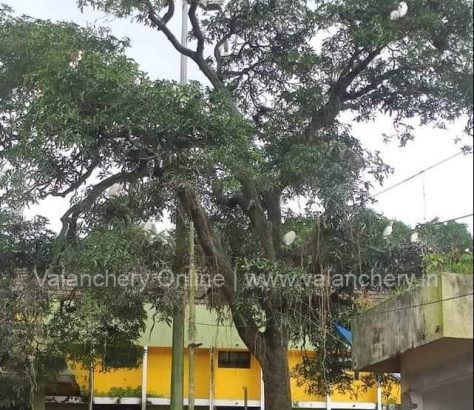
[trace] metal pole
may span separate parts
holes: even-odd
[[[246,386],[243,388],[244,392],[244,410],[248,410],[248,388]]]
[[[186,288],[177,280],[178,297],[179,299],[173,315],[173,329],[171,379],[171,387],[170,410],[183,410],[184,398],[184,361],[185,339],[185,299],[184,294],[180,293]],[[174,271],[180,274],[183,272],[183,268],[184,262],[187,256],[187,230],[182,210],[177,199],[176,204],[176,245],[174,267]]]
[[[142,371],[142,389],[141,408],[142,410],[146,410],[147,406],[147,395],[148,373],[148,347],[144,346],[143,354]]]
[[[196,348],[196,307],[195,303],[196,291],[196,269],[195,267],[194,224],[191,220],[190,224],[189,235],[189,252],[190,256],[189,279],[189,293],[188,291],[189,298],[188,302],[189,308],[189,345],[188,349],[189,357],[189,389],[188,396],[189,400],[188,405],[188,410],[194,410],[195,402],[195,376],[196,362],[195,358]]]
[[[185,306],[178,306],[173,317],[173,330],[172,363],[171,391],[170,410],[182,410],[184,403],[184,345],[185,323]],[[184,260],[185,251],[181,244],[185,242],[186,235],[185,230],[185,224],[179,208],[179,199],[176,197],[176,212],[177,216],[176,227],[176,258],[175,269],[180,269],[181,265],[180,260]],[[187,47],[188,15],[188,5],[187,0],[182,0],[182,23],[181,44]],[[183,84],[187,83],[187,57],[181,54],[180,69],[180,82]]]
[[[182,5],[182,25],[181,40],[181,44],[186,47],[187,46],[188,26],[188,5],[187,0],[182,0],[183,4]],[[180,76],[180,81],[182,84],[186,84],[188,79],[188,74],[187,65],[188,61],[187,56],[181,53]]]
[[[89,391],[90,395],[89,406],[89,410],[93,410],[94,406],[94,364],[91,364],[89,371]]]

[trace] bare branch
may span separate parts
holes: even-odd
[[[199,0],[192,0],[189,10],[188,15],[191,22],[192,28],[193,33],[197,40],[197,54],[200,58],[204,58],[205,39],[203,34],[196,14],[199,4]]]
[[[71,232],[71,228],[75,226],[80,215],[91,207],[98,198],[109,188],[113,185],[119,183],[132,182],[146,175],[148,172],[145,162],[132,172],[121,172],[101,181],[92,187],[92,188],[85,198],[71,207],[61,218],[62,228],[57,240],[54,258],[50,268],[55,268],[59,260],[61,252],[63,251],[66,244],[66,238]]]
[[[362,97],[375,90],[383,83],[403,71],[400,67],[397,69],[389,70],[374,80],[373,82],[359,90],[351,93],[347,93],[344,100],[355,100]]]
[[[150,0],[145,0],[145,3],[148,9],[148,16],[153,26],[164,33],[165,35],[178,52],[196,61],[196,52],[182,45],[176,36],[172,32],[168,27],[167,24],[174,14],[174,0],[170,0],[168,4],[169,9],[164,18],[160,18],[156,13]]]
[[[95,159],[91,164],[84,174],[79,177],[78,180],[65,190],[61,192],[50,194],[53,196],[65,198],[66,196],[75,191],[83,184],[84,184],[98,166],[100,163],[100,159]]]

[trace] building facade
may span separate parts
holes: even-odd
[[[218,325],[218,319],[203,306],[199,306],[197,312],[197,341],[200,345],[196,355],[196,374],[195,379],[196,407],[200,409],[221,409],[242,408],[257,409],[264,408],[264,390],[260,366],[254,357],[248,352],[231,323]],[[98,407],[105,406],[140,408],[145,399],[148,408],[165,409],[169,407],[171,379],[171,349],[172,329],[164,323],[154,325],[151,320],[141,342],[145,349],[142,365],[135,369],[120,369],[105,373],[99,366],[95,369],[93,377],[94,392],[94,402]],[[304,409],[383,409],[383,404],[399,402],[399,392],[396,387],[388,393],[376,387],[365,390],[360,382],[355,382],[350,392],[335,392],[331,397],[307,395],[304,386],[299,386],[296,379],[292,379],[292,392],[295,408]],[[47,396],[46,401],[46,408],[57,410],[61,407],[85,407],[84,399],[74,396]],[[90,380],[90,371],[71,364],[75,377],[75,381],[83,392],[88,392]],[[303,351],[296,349],[290,351],[288,359],[291,368],[295,367],[302,359]],[[185,398],[188,391],[188,362],[186,353],[185,358]]]

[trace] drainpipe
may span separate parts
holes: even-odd
[[[142,371],[142,387],[141,408],[142,410],[146,410],[147,406],[147,395],[148,373],[148,347],[144,346],[143,352]]]

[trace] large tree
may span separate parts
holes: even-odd
[[[12,199],[30,201],[50,195],[63,196],[77,192],[72,207],[65,216],[61,238],[65,243],[77,235],[77,221],[86,218],[105,190],[117,182],[137,186],[144,192],[142,213],[155,214],[177,194],[186,216],[193,221],[209,270],[223,274],[227,282],[221,291],[243,341],[261,364],[264,375],[267,410],[288,410],[292,408],[287,352],[290,339],[307,334],[315,346],[324,350],[333,319],[347,307],[347,293],[326,285],[322,289],[263,287],[249,290],[244,277],[250,273],[293,275],[306,274],[327,276],[346,273],[341,253],[359,254],[362,232],[351,223],[370,198],[370,183],[363,178],[369,172],[381,181],[388,169],[377,155],[366,151],[339,118],[343,112],[353,111],[362,122],[382,112],[391,115],[403,141],[411,137],[410,118],[439,126],[465,116],[472,120],[472,2],[410,1],[408,15],[392,22],[389,13],[398,6],[389,0],[313,1],[232,0],[215,14],[202,14],[199,0],[190,0],[189,15],[193,48],[183,48],[168,26],[175,13],[175,0],[81,0],[80,7],[91,5],[118,16],[134,18],[162,32],[177,50],[194,61],[207,78],[212,89],[204,94],[196,85],[168,92],[162,83],[152,83],[119,53],[124,45],[104,33],[102,38],[67,24],[53,30],[48,23],[3,19],[0,52],[2,64],[0,98],[3,156],[11,166],[3,183]],[[314,222],[297,252],[286,249],[281,240],[290,227],[285,205],[302,194],[310,201],[304,216]],[[87,190],[79,190],[92,174],[98,178]],[[325,381],[331,383],[326,361],[321,361]],[[45,52],[44,39],[61,46]],[[360,263],[355,271],[362,273],[368,266]],[[379,249],[370,245],[365,251],[379,253]],[[19,34],[26,29],[30,36]]]
[[[381,112],[390,114],[403,140],[413,136],[406,120],[417,117],[422,124],[442,124],[465,115],[472,119],[472,2],[465,0],[450,2],[409,0],[407,16],[395,21],[389,19],[390,14],[398,5],[391,0],[309,1],[231,0],[215,14],[202,14],[200,6],[210,3],[190,0],[189,19],[191,24],[192,48],[183,48],[168,25],[175,15],[175,1],[130,0],[80,0],[80,7],[91,5],[115,15],[137,19],[163,33],[177,51],[195,62],[215,90],[226,99],[229,109],[252,121],[254,127],[248,144],[239,160],[225,167],[214,167],[206,180],[191,181],[179,191],[181,201],[190,218],[195,222],[200,243],[215,268],[224,273],[229,285],[223,290],[241,337],[263,366],[267,410],[292,408],[286,355],[290,330],[287,323],[288,304],[264,292],[253,308],[241,310],[232,281],[235,271],[231,261],[235,255],[217,235],[219,222],[227,226],[239,218],[254,235],[259,256],[274,264],[285,263],[281,240],[284,203],[299,194],[318,200],[323,210],[319,216],[335,228],[343,221],[346,204],[363,202],[367,193],[361,182],[361,172],[368,169],[380,176],[379,163],[368,157],[358,143],[338,120],[344,111],[354,110],[360,120],[366,120]],[[261,327],[255,317],[265,317],[265,326]]]

